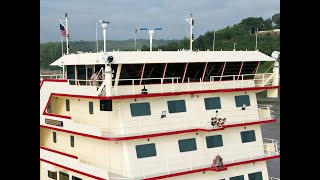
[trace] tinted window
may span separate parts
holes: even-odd
[[[242,175],[238,176],[230,177],[230,180],[244,180],[244,176]]]
[[[93,102],[89,102],[89,114],[93,114]]]
[[[175,100],[173,101],[167,101],[167,102],[169,113],[173,113],[186,112],[185,100]]]
[[[180,153],[181,152],[193,151],[197,150],[196,139],[194,138],[189,138],[191,139],[186,139],[180,140],[178,141]]]
[[[83,179],[73,176],[72,175],[72,180],[81,180]]]
[[[48,170],[48,176],[49,178],[57,180],[57,172],[52,172]]]
[[[138,116],[144,116],[151,115],[150,104],[151,103],[131,103],[130,106],[131,114],[133,117]]]
[[[210,98],[204,98],[205,106],[206,110],[217,109],[221,109],[221,106],[220,97],[214,97]]]
[[[69,99],[66,99],[66,111],[70,111],[70,103]]]
[[[112,100],[100,100],[100,111],[112,111]]]
[[[74,147],[74,136],[70,136],[70,143],[71,147]]]
[[[253,130],[249,130],[251,131],[242,131],[241,133],[241,137],[242,143],[250,142],[255,141],[256,141],[255,131]]]
[[[69,180],[69,175],[68,174],[63,172],[59,172],[59,180]]]
[[[249,178],[249,180],[263,180],[262,173],[263,172],[254,172],[256,173],[252,173],[248,174]]]
[[[53,132],[53,142],[56,143],[57,141],[56,132]]]
[[[137,158],[143,158],[155,156],[157,155],[155,145],[154,143],[150,144],[138,145],[137,144],[136,149]]]
[[[214,136],[207,136],[206,139],[207,148],[221,147],[223,146],[222,135],[216,135]]]
[[[238,96],[235,96],[236,107],[242,107],[244,103],[246,106],[250,106],[250,100],[249,95],[242,95]]]

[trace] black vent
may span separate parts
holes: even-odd
[[[100,100],[100,111],[112,111],[112,100]]]

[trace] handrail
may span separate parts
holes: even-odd
[[[186,158],[177,159],[175,156],[171,157],[157,161],[140,168],[134,168],[122,169],[122,172],[125,172],[128,179],[137,178],[141,179],[148,178],[176,173],[198,169],[205,168],[210,168],[212,163],[215,156],[219,154],[223,159],[223,163],[227,166],[235,163],[242,162],[264,158],[269,157],[274,157],[280,154],[276,152],[270,152],[265,149],[265,146],[257,145],[258,150],[251,151],[239,153],[234,153],[234,151],[230,151],[226,152],[225,151],[217,152],[197,153],[196,155],[190,156]]]

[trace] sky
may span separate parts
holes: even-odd
[[[107,28],[107,40],[121,40],[134,39],[134,30],[145,27],[149,28],[160,27],[164,29],[161,31],[156,31],[153,36],[153,39],[181,39],[188,36],[189,32],[189,25],[186,20],[192,14],[196,24],[193,28],[193,33],[196,38],[208,31],[217,30],[238,23],[243,19],[249,17],[262,17],[263,19],[270,18],[275,14],[280,12],[280,0],[40,0],[40,43],[51,42],[56,42],[61,40],[59,25],[59,20],[65,20],[65,13],[68,13],[68,27],[71,41],[96,41],[96,23],[98,27],[98,39],[102,40],[103,38],[100,20],[105,20],[110,22]],[[148,32],[138,30],[137,35],[137,39],[149,39]]]

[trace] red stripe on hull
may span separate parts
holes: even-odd
[[[189,174],[200,172],[211,171],[218,171],[212,168],[202,168],[200,169],[199,169],[187,171],[171,174],[160,176],[158,176],[150,178],[146,178],[143,180],[151,180],[164,179],[166,178],[179,176]],[[264,161],[272,159],[279,158],[280,156],[281,155],[277,155],[275,156],[274,156],[262,158],[251,160],[239,162],[236,163],[226,164],[225,167],[230,167],[243,164],[247,164],[255,162]]]
[[[51,164],[58,167],[68,170],[69,170],[82,175],[95,179],[100,180],[106,180],[105,178],[101,178],[87,173],[84,173],[84,172],[73,169],[59,164],[53,162],[40,158],[40,161],[42,161],[46,163]]]
[[[78,157],[76,156],[65,153],[55,150],[51,149],[41,146],[40,145],[40,149],[42,149],[55,153],[63,155],[71,158],[78,159]]]
[[[276,89],[280,87],[278,86],[270,86],[266,87],[258,87],[242,88],[228,89],[208,90],[191,91],[175,92],[171,93],[171,92],[166,93],[162,93],[142,94],[131,95],[111,96],[95,96],[79,95],[67,94],[53,93],[51,94],[55,96],[70,97],[82,98],[97,99],[103,100],[122,99],[143,98],[152,97],[157,97],[174,96],[192,94],[198,94],[213,93],[232,92],[251,91],[259,90]]]
[[[174,131],[162,133],[151,134],[134,136],[120,137],[104,137],[87,134],[73,131],[62,129],[57,128],[43,125],[40,125],[40,127],[53,130],[59,131],[72,134],[83,136],[91,138],[109,141],[119,141],[130,140],[139,139],[156,137],[170,135],[186,133],[197,132],[199,131],[208,132],[223,130],[226,128],[238,127],[243,126],[253,125],[260,124],[275,122],[277,121],[274,119],[271,120],[268,120],[260,121],[245,123],[229,125],[224,126],[223,128],[211,129],[206,129],[198,128],[187,130]]]

